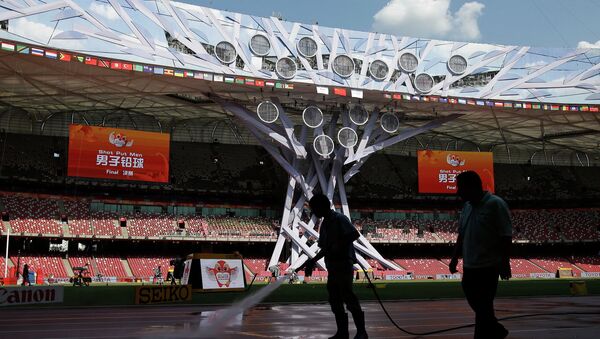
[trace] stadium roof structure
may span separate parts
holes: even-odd
[[[598,164],[600,124],[600,49],[556,49],[431,40],[289,22],[274,18],[258,17],[169,1],[116,0],[100,1],[61,0],[2,0],[0,7],[0,123],[7,131],[66,134],[66,124],[76,122],[169,131],[183,139],[200,140],[193,135],[204,126],[219,127],[214,121],[228,121],[234,117],[216,101],[234,102],[255,111],[261,101],[277,98],[295,122],[302,121],[302,112],[308,105],[316,105],[326,113],[347,108],[349,104],[361,104],[370,112],[376,107],[399,118],[402,127],[414,127],[453,113],[462,113],[462,117],[412,139],[417,148],[455,148],[469,150],[493,150],[498,157],[516,161],[548,161],[547,152],[579,165]],[[251,138],[231,126],[234,143]]]

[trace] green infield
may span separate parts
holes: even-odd
[[[420,281],[376,282],[375,286],[378,294],[384,300],[432,299],[459,298],[464,297],[459,281],[441,281]],[[126,285],[78,287],[64,286],[64,302],[61,304],[47,305],[43,307],[84,306],[100,306],[135,305],[135,288],[142,285]],[[498,291],[498,297],[566,296],[571,295],[571,282],[581,280],[567,279],[559,279],[545,280],[522,280],[500,281]],[[327,301],[326,285],[319,283],[309,284],[284,284],[262,302],[264,303],[318,303]],[[182,304],[230,304],[265,286],[264,284],[255,284],[246,292],[229,292],[193,293],[191,301],[182,302]],[[356,283],[354,288],[356,293],[361,300],[376,300],[373,291],[367,283]],[[586,279],[587,294],[594,295],[600,295],[600,279]]]

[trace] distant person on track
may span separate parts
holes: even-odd
[[[320,228],[318,244],[320,251],[314,258],[310,259],[304,264],[306,276],[310,277],[317,262],[324,257],[328,275],[327,288],[329,296],[329,302],[336,321],[337,333],[329,339],[349,338],[348,323],[348,316],[344,309],[344,303],[353,317],[357,332],[355,339],[363,339],[368,338],[365,326],[365,318],[358,299],[353,291],[353,266],[357,261],[353,243],[360,235],[347,217],[331,209],[331,203],[327,196],[320,194],[316,194],[310,200],[309,205],[313,214],[319,218],[323,218]]]
[[[22,274],[22,286],[26,286],[26,285],[30,286],[31,284],[29,278],[29,267],[26,263],[23,265]]]
[[[156,283],[162,285],[164,282],[162,275],[162,272],[160,264],[154,271],[154,283]]]
[[[462,287],[467,300],[476,315],[476,322],[474,338],[505,338],[509,332],[496,320],[493,304],[498,284],[498,277],[504,280],[511,278],[511,273],[509,252],[512,240],[512,227],[509,209],[503,199],[483,190],[481,178],[475,171],[467,171],[457,175],[457,193],[463,200],[464,204],[459,222],[459,233],[453,256],[449,265],[450,273],[456,273],[459,255],[463,257],[463,266]]]

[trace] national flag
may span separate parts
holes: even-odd
[[[550,108],[550,110],[554,111],[558,111],[560,109],[559,105],[551,105]]]
[[[264,80],[256,80],[255,83],[256,86],[259,87],[264,87],[265,85],[265,84]]]
[[[109,60],[105,60],[99,59],[98,62],[97,66],[105,68],[110,68],[111,64]]]
[[[358,98],[362,99],[363,97],[363,92],[364,91],[360,90],[351,89],[351,97],[354,98]]]
[[[195,72],[194,74],[194,78],[199,80],[203,80],[204,78],[204,74],[209,74],[207,73]]]
[[[475,105],[476,104],[475,100],[467,100],[467,104],[470,105]]]
[[[144,70],[144,69],[143,65],[135,64],[133,66],[133,70],[137,72],[143,72]]]
[[[449,98],[448,100],[450,104],[455,104],[457,103],[457,99],[453,98]]]
[[[513,107],[516,108],[522,108],[522,104],[520,103],[515,103]]]
[[[111,67],[111,69],[115,69],[118,70],[122,69],[122,63],[118,61],[112,61],[110,65]]]
[[[56,59],[58,58],[58,55],[56,51],[47,51],[46,50],[45,55],[47,58]]]
[[[334,95],[345,96],[347,96],[347,92],[345,88],[334,88]]]
[[[402,99],[402,95],[400,94],[393,94],[392,98],[395,100],[400,100]]]
[[[423,100],[421,101],[428,102],[430,101],[429,97],[425,96],[423,96],[422,99]]]
[[[562,106],[562,111],[569,111],[569,106],[565,105]]]
[[[284,84],[279,82],[278,81],[275,85],[276,90],[277,89],[281,89],[284,88]]]
[[[440,103],[448,103],[448,98],[440,97],[439,100]]]
[[[392,95],[387,93],[385,93],[384,96],[384,98],[388,99],[392,99]]]
[[[539,104],[532,104],[531,107],[533,109],[541,109],[541,105]]]
[[[234,83],[235,81],[236,80],[232,77],[224,77],[224,81],[227,83]]]
[[[133,64],[129,63],[123,63],[122,65],[122,69],[128,71],[132,71],[133,69]]]
[[[155,73],[155,70],[153,66],[145,65],[143,67],[143,72],[148,73]],[[162,69],[160,73],[161,75],[162,73]]]
[[[209,81],[213,81],[213,74],[209,73],[203,73],[202,76],[204,80]],[[221,80],[222,82],[222,77]]]
[[[85,57],[83,56],[74,56],[73,61],[78,62],[83,62],[81,63],[85,62]]]
[[[164,74],[164,68],[160,67],[156,67],[150,66],[153,70],[154,74],[160,75]]]
[[[164,69],[163,74],[169,76],[173,76],[174,74],[174,70],[172,69]]]
[[[255,83],[254,79],[246,79],[245,82],[246,85],[254,86],[255,84]]]
[[[235,83],[238,84],[242,84],[243,86],[244,82],[244,78],[240,77],[236,77],[238,78],[235,78]]]
[[[182,70],[175,70],[174,72],[174,76],[177,77],[184,77],[184,71]]]
[[[16,46],[16,50],[18,53],[25,54],[29,54],[30,52],[30,50],[28,46],[22,45],[18,45]]]
[[[494,102],[492,101],[486,101],[486,106],[490,107],[494,107]]]
[[[420,101],[420,97],[418,96],[413,96],[412,95],[411,100],[416,101]]]
[[[477,100],[476,103],[476,105],[480,106],[484,106],[485,104],[486,103],[482,100]]]
[[[503,107],[508,108],[512,108],[513,106],[513,104],[511,103],[504,103]]]
[[[96,66],[97,64],[97,59],[95,58],[89,57],[85,57],[85,64],[87,65],[91,65]]]
[[[577,106],[570,106],[570,111],[579,111],[579,107]]]
[[[194,78],[194,72],[192,71],[184,71],[184,77],[193,78]]]
[[[327,87],[320,86],[316,86],[316,91],[318,94],[329,95],[329,88]]]
[[[461,104],[467,104],[467,103],[466,99],[458,99],[458,103]]]
[[[294,84],[284,84],[284,88],[286,89],[293,90],[294,88]]]
[[[532,107],[533,106],[529,103],[523,103],[523,108],[526,109],[531,109]]]
[[[439,101],[439,97],[435,96],[431,97],[430,96],[430,101],[433,102],[437,102]]]
[[[10,43],[4,42],[2,42],[1,45],[1,49],[7,51],[14,52],[15,50],[15,45]]]
[[[589,111],[589,106],[580,106],[580,111],[585,112]]]
[[[411,96],[410,95],[404,94],[403,96],[402,94],[402,99],[410,101],[411,100]]]
[[[275,86],[275,82],[271,81],[266,81],[265,84],[267,86],[273,87]]]
[[[36,48],[31,48],[31,54],[37,56],[44,56],[44,50]]]
[[[599,110],[600,110],[598,106],[591,106],[589,109],[590,112],[599,112]]]
[[[501,102],[495,102],[494,105],[496,107],[504,107],[504,104]]]
[[[70,62],[72,57],[71,54],[66,53],[62,52],[59,52],[59,60],[61,61]]]
[[[216,82],[223,82],[224,80],[224,79],[223,75],[214,75],[213,80]]]

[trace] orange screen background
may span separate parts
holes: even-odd
[[[157,182],[168,182],[169,176],[169,160],[170,134],[146,132],[116,128],[112,128],[81,125],[70,125],[69,132],[68,176],[94,178],[101,178],[117,180],[127,180]],[[113,143],[109,142],[113,134]]]
[[[455,176],[467,170],[472,170],[478,173],[482,180],[484,190],[494,192],[493,152],[469,152],[447,151],[438,151],[425,150],[417,152],[418,162],[418,185],[419,193],[431,193],[456,194],[456,185]],[[450,165],[448,156],[453,163],[457,166]]]

